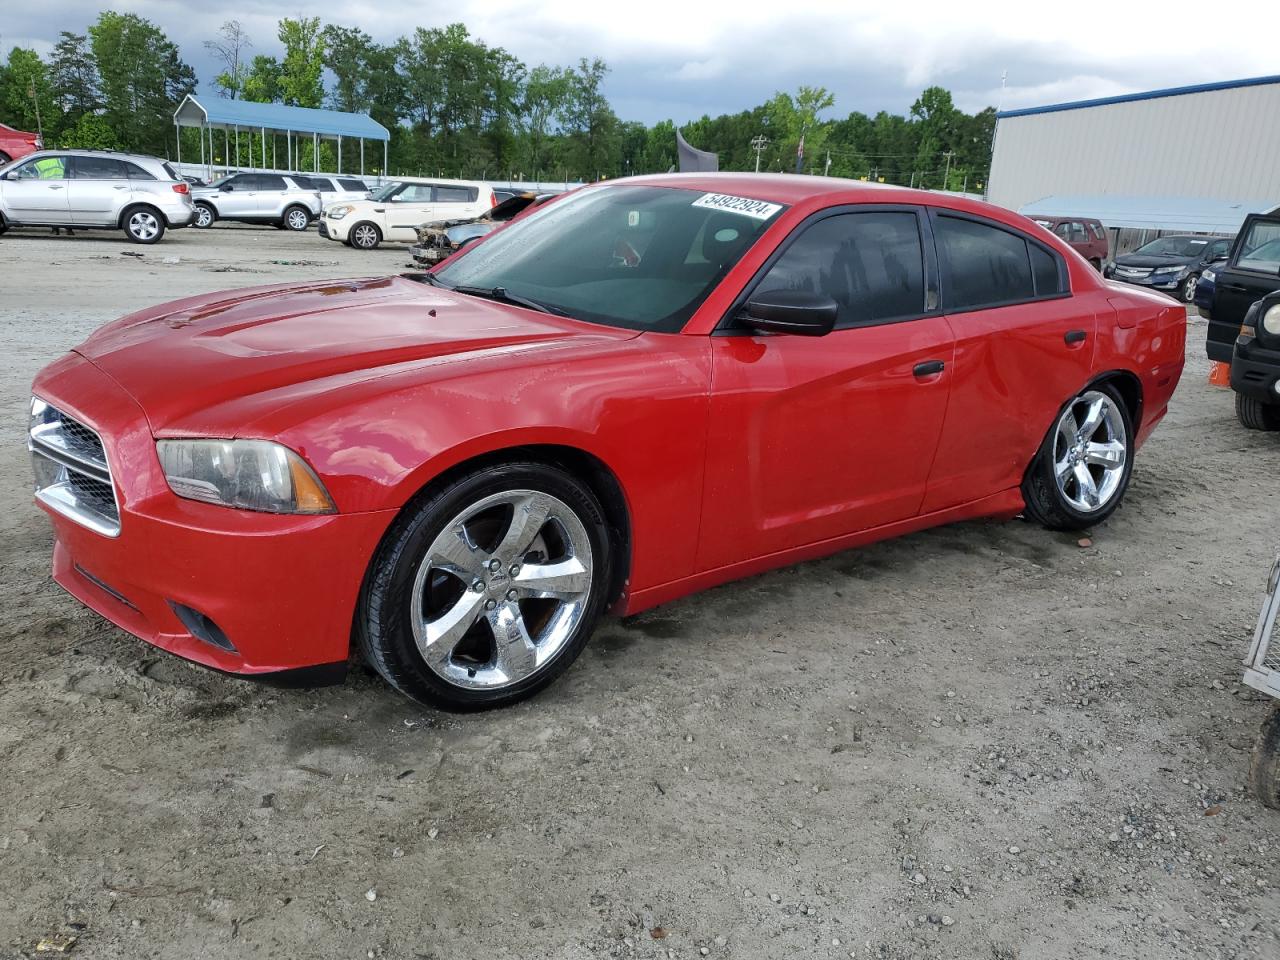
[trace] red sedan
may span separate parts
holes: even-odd
[[[1185,311],[1162,296],[1110,286],[1062,241],[1012,212],[958,198],[823,178],[720,174],[644,177],[588,187],[562,197],[469,248],[431,274],[284,285],[195,297],[142,311],[103,328],[36,378],[29,431],[38,499],[55,524],[54,578],[76,597],[118,625],[155,645],[221,670],[313,682],[343,674],[352,645],[396,688],[418,700],[457,709],[506,704],[542,688],[570,665],[607,609],[626,615],[719,583],[926,527],[982,516],[1028,516],[1055,530],[1098,526],[1124,497],[1137,450],[1163,416],[1184,364]]]
[[[0,166],[44,148],[42,139],[38,134],[17,130],[4,124],[0,124]]]

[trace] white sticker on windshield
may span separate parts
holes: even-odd
[[[712,193],[707,193],[693,202],[694,207],[710,208],[743,215],[758,220],[768,220],[782,209],[781,205],[748,198]]]

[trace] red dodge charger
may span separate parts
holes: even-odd
[[[824,178],[723,174],[642,177],[587,187],[552,201],[426,274],[280,285],[195,297],[146,310],[107,325],[36,378],[29,431],[37,500],[55,523],[54,576],[70,593],[117,625],[162,648],[220,670],[311,683],[343,676],[352,644],[388,682],[413,699],[459,710],[507,704],[546,686],[576,658],[605,610],[629,614],[715,584],[926,527],[982,516],[1027,516],[1053,529],[1091,528],[1106,519],[1125,495],[1136,451],[1165,413],[1184,364],[1185,311],[1163,296],[1108,284],[1061,240],[1008,210],[947,196]]]

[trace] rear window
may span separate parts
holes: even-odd
[[[162,169],[168,178],[175,181],[181,181],[183,178],[167,161],[162,164]]]
[[[124,161],[124,165],[129,180],[148,181],[155,181],[156,177],[135,163]]]
[[[478,192],[475,188],[456,186],[437,185],[435,189],[435,202],[471,202],[475,200]]]
[[[940,214],[935,221],[935,233],[947,280],[946,310],[953,312],[1027,301],[1040,297],[1060,295],[1065,292],[1059,261],[1056,255],[1014,232],[996,225]]]

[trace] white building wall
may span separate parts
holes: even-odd
[[[998,123],[987,195],[991,202],[1016,210],[1024,204],[1050,196],[1107,194],[1153,196],[1188,196],[1230,200],[1280,199],[1280,86],[1279,82],[1001,118]]]

